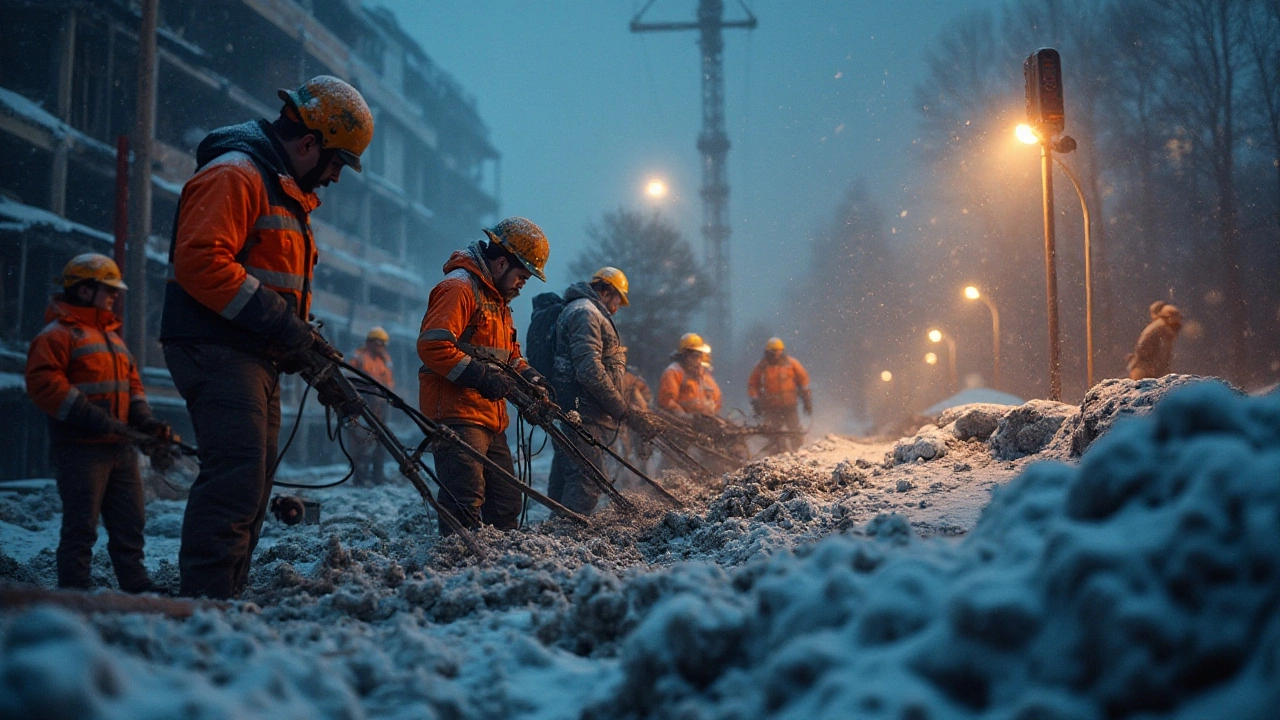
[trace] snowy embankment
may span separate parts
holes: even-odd
[[[909,439],[870,444],[830,436],[797,453],[756,462],[711,488],[665,479],[688,506],[680,512],[650,501],[632,518],[605,510],[586,531],[556,520],[511,533],[482,532],[489,556],[478,562],[456,541],[440,541],[419,500],[407,487],[326,491],[324,525],[283,529],[269,523],[245,603],[180,621],[141,615],[76,616],[48,608],[0,611],[0,718],[597,718],[630,717],[746,718],[1271,718],[1280,697],[1280,398],[1243,399],[1213,381],[1182,390],[1143,419],[1112,426],[1117,417],[1147,411],[1172,388],[1196,379],[1171,377],[1158,381],[1109,381],[1092,390],[1081,409],[1034,401],[1023,407],[967,406],[953,410]],[[16,559],[7,552],[56,527],[56,495],[0,496],[0,578],[52,584],[49,549]],[[173,565],[155,554],[171,547],[182,503],[156,500],[149,507],[149,558],[160,582],[173,582]],[[96,557],[95,572],[106,580],[105,557]]]

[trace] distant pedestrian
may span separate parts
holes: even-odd
[[[1158,301],[1149,307],[1152,320],[1142,332],[1136,344],[1134,352],[1127,357],[1129,377],[1134,380],[1162,377],[1170,372],[1173,344],[1182,325],[1182,316],[1178,307]]]

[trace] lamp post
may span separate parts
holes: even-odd
[[[954,339],[947,335],[936,329],[931,329],[927,335],[930,340],[935,343],[946,341],[948,349],[950,378],[953,393],[958,390],[958,380],[956,360],[956,345]]]
[[[999,389],[1001,382],[1000,330],[999,312],[993,300],[980,292],[976,286],[971,285],[964,288],[964,296],[970,300],[981,299],[990,311],[992,317],[993,335],[993,360],[994,364],[992,385],[993,389]]]
[[[1087,382],[1089,389],[1094,386],[1093,302],[1091,250],[1091,215],[1083,189],[1073,171],[1055,155],[1051,158],[1069,179],[1081,204],[1083,220],[1084,240],[1084,272],[1086,299],[1086,328]],[[1023,142],[1030,145],[1041,141],[1030,126],[1023,124],[1016,127],[1015,134]],[[1073,137],[1068,136],[1061,138],[1054,147],[1059,153],[1070,153],[1076,149],[1077,144]]]

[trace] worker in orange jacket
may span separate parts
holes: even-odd
[[[673,361],[660,376],[658,392],[658,407],[679,417],[717,415],[721,408],[721,392],[709,369],[711,347],[704,342],[701,336],[695,333],[686,333],[681,337],[677,351],[672,354]]]
[[[280,422],[279,373],[297,370],[299,356],[320,344],[325,352],[334,352],[308,324],[313,272],[318,256],[308,217],[320,202],[314,191],[339,180],[344,166],[360,172],[360,156],[373,138],[373,117],[359,91],[335,77],[317,76],[295,90],[280,90],[283,107],[275,121],[259,120],[213,130],[196,150],[197,171],[182,190],[170,253],[172,277],[167,284],[160,336],[170,373],[190,412],[200,449],[201,471],[191,489],[183,524],[179,563],[183,596],[237,597],[246,586],[251,559],[270,498]]]
[[[164,440],[172,440],[170,427],[154,418],[132,356],[117,332],[121,324],[114,312],[122,290],[128,289],[115,262],[103,255],[91,253],[76,256],[65,266],[62,277],[63,293],[55,296],[46,313],[47,326],[30,342],[25,375],[27,392],[35,404],[48,415],[52,457],[62,508],[62,525],[56,557],[58,587],[88,589],[91,585],[90,568],[99,515],[108,533],[108,551],[121,590],[132,593],[156,590],[143,563],[145,510],[138,454],[128,437],[143,432]]]
[[[522,357],[509,304],[533,275],[545,282],[544,270],[550,248],[542,229],[525,218],[511,217],[484,231],[489,239],[454,252],[444,266],[445,278],[431,291],[416,348],[423,365],[419,374],[421,411],[428,417],[452,427],[468,444],[514,475],[514,465],[505,432],[509,421],[505,399],[514,389],[513,381],[500,371],[487,367],[475,358],[494,359],[508,364],[540,388],[548,384]],[[438,499],[441,506],[467,528],[475,528],[482,522],[503,530],[517,528],[521,504],[520,492],[493,480],[482,464],[451,447],[443,447],[434,452],[435,467],[442,486]],[[442,535],[450,532],[442,518],[439,525]]]
[[[784,342],[775,336],[767,341],[762,359],[755,365],[748,379],[747,391],[754,413],[762,419],[764,426],[774,429],[798,432],[803,430],[799,417],[798,403],[802,404],[805,415],[812,415],[812,403],[808,374],[800,362],[786,353]],[[782,436],[774,445],[785,451],[797,449],[803,444],[803,435]]]
[[[389,335],[384,328],[375,326],[367,334],[365,343],[350,354],[348,363],[367,374],[390,391],[395,387],[391,360],[387,347]],[[383,473],[386,453],[376,438],[366,430],[358,430],[348,437],[353,439],[352,455],[354,474],[353,483],[358,486],[368,486],[385,481]],[[386,400],[368,396],[367,401],[372,412],[380,419],[385,420],[387,407]]]

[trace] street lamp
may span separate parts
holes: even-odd
[[[932,352],[928,352],[924,357],[926,364],[931,365],[936,365],[938,361],[938,356]]]
[[[645,193],[651,198],[655,200],[664,198],[668,193],[668,186],[664,181],[658,178],[652,178],[646,183]]]
[[[1084,269],[1086,300],[1086,331],[1087,379],[1088,387],[1092,388],[1094,384],[1093,304],[1091,247],[1091,214],[1081,185],[1072,170],[1054,154],[1053,159],[1068,178],[1076,192],[1082,208],[1084,235]],[[1040,141],[1035,131],[1025,124],[1019,124],[1015,130],[1015,134],[1023,143],[1032,144]],[[1077,144],[1073,137],[1065,136],[1056,144],[1055,149],[1062,153],[1070,153],[1076,149]]]
[[[989,309],[992,316],[993,330],[993,351],[994,367],[992,387],[998,390],[1001,383],[1000,330],[999,312],[993,300],[981,293],[977,287],[971,285],[964,288],[964,296],[970,300],[981,299]]]
[[[937,343],[945,340],[948,346],[950,377],[953,392],[958,391],[958,379],[956,363],[956,345],[954,339],[937,329],[933,329],[928,331],[927,335],[930,341]]]

